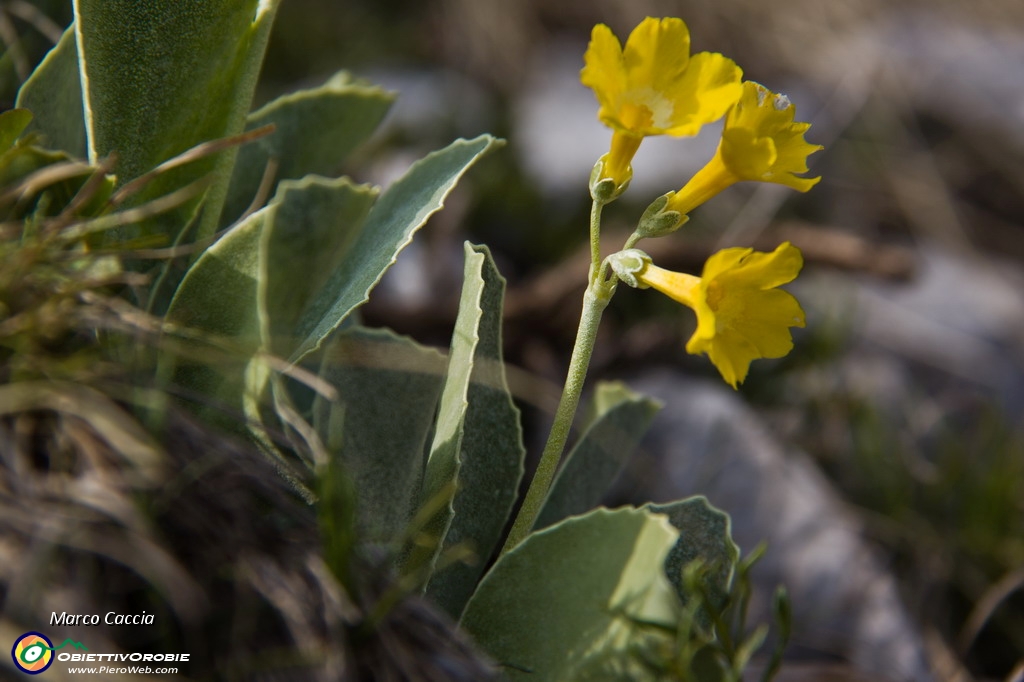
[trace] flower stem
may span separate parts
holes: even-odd
[[[623,251],[633,248],[644,237],[637,232],[633,232],[629,237],[624,244],[622,248]]]
[[[601,256],[600,251],[600,230],[601,214],[603,207],[603,203],[595,199],[592,204],[590,216],[590,227],[589,231],[591,250],[591,263],[589,275],[589,284],[590,288],[594,288],[600,277]]]
[[[562,455],[579,402],[593,350],[602,313],[607,306],[614,289],[593,283],[585,292],[579,328],[568,371],[567,378],[548,439],[532,481],[502,551],[502,555],[514,548],[530,533],[545,501]]]

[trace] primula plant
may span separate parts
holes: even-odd
[[[548,440],[521,502],[518,497],[526,460],[519,415],[506,383],[501,336],[504,283],[486,246],[465,244],[464,284],[451,345],[446,354],[360,322],[358,311],[385,272],[472,165],[500,144],[488,135],[457,141],[424,157],[384,190],[337,175],[347,156],[370,137],[394,96],[344,73],[251,111],[252,94],[278,2],[147,3],[74,0],[75,21],[18,93],[18,109],[0,115],[1,321],[3,415],[68,408],[55,396],[77,382],[99,388],[92,410],[130,413],[157,441],[166,431],[167,415],[185,410],[207,430],[262,453],[296,501],[315,510],[321,561],[336,610],[320,622],[323,650],[296,643],[309,678],[422,679],[597,680],[737,680],[767,634],[745,625],[750,560],[740,561],[726,515],[700,497],[638,508],[603,509],[600,503],[659,406],[616,382],[595,385],[578,436],[566,453],[601,316],[620,284],[662,293],[694,311],[697,327],[685,351],[707,355],[729,385],[738,387],[754,359],[784,357],[793,347],[790,329],[806,322],[796,298],[778,287],[794,280],[803,264],[799,249],[785,242],[770,254],[732,247],[710,256],[700,276],[661,269],[638,247],[643,240],[676,234],[696,208],[738,181],[774,182],[806,192],[818,179],[803,177],[810,145],[788,99],[742,77],[740,67],[719,53],[690,54],[688,29],[680,19],[645,19],[622,45],[607,26],[595,26],[580,79],[597,95],[599,119],[612,130],[611,145],[591,171],[590,271],[568,375]],[[646,136],[693,136],[724,116],[722,138],[715,156],[682,188],[654,199],[625,243],[607,256],[601,233],[601,210],[629,189],[634,154]],[[417,662],[395,643],[396,620],[420,594],[433,606],[414,620],[426,629],[458,626],[492,664],[487,668],[458,637],[435,637]],[[161,488],[159,446],[144,448],[152,481],[128,506]],[[788,631],[788,608],[781,592],[776,607],[783,642]],[[763,673],[769,679],[778,665],[778,650]],[[176,597],[156,588],[154,600]],[[437,653],[456,650],[461,662]],[[199,463],[187,475],[203,477]]]

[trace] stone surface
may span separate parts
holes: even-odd
[[[783,446],[763,424],[756,413],[726,386],[691,379],[672,369],[647,371],[627,381],[633,389],[661,399],[665,403],[639,453],[619,484],[620,500],[662,502],[700,493],[732,516],[734,538],[747,552],[764,539],[770,548],[753,573],[759,598],[754,601],[754,620],[767,620],[767,601],[778,583],[788,587],[794,610],[794,633],[788,654],[801,658],[849,661],[853,667],[884,680],[925,682],[931,679],[921,639],[901,603],[894,578],[886,570],[878,552],[864,539],[858,521],[844,509],[838,494],[808,458]]]

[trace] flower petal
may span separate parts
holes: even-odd
[[[741,71],[734,62],[718,54],[706,53],[690,56],[690,35],[685,23],[677,18],[654,19],[648,16],[633,30],[623,48],[607,26],[595,26],[585,57],[585,66],[581,74],[581,82],[594,90],[600,105],[599,119],[614,130],[639,136],[670,134],[677,136],[696,136],[702,125],[721,118],[742,94]]]
[[[803,258],[800,250],[787,241],[781,244],[771,253],[755,252],[751,249],[745,249],[749,253],[726,274],[730,287],[746,287],[765,290],[773,288],[792,281],[796,278],[803,266]]]
[[[593,28],[591,39],[584,57],[585,65],[581,72],[581,83],[593,90],[600,106],[599,117],[603,122],[608,123],[608,118],[617,119],[618,111],[626,85],[626,73],[621,45],[609,27],[603,24],[598,24]]]
[[[658,19],[647,17],[633,30],[627,40],[623,54],[627,78],[627,89],[631,91],[652,90],[658,93],[668,93],[675,82],[682,77],[690,61],[690,38],[687,26],[681,19],[675,18]]]
[[[748,372],[750,362],[759,357],[757,349],[745,338],[733,332],[726,332],[725,336],[717,335],[712,339],[708,340],[696,339],[692,337],[686,348],[689,353],[694,354],[705,353],[719,371],[725,381],[734,388],[745,379]]]
[[[821,178],[804,178],[797,175],[808,171],[806,160],[809,155],[821,149],[820,145],[806,143],[803,136],[811,124],[804,122],[794,122],[795,108],[785,96],[774,93],[758,83],[745,81],[741,98],[727,116],[719,153],[723,163],[735,174],[745,180],[774,182],[805,192]]]
[[[721,119],[739,98],[742,92],[741,80],[742,71],[735,62],[718,53],[702,52],[692,56],[685,72],[675,81],[667,85],[665,92],[668,99],[674,103],[671,124],[664,132],[674,136],[695,136],[703,125]]]
[[[753,249],[741,247],[731,247],[719,251],[712,255],[705,263],[702,273],[702,278],[706,281],[711,281],[719,275],[736,267],[741,260],[753,252]]]
[[[776,144],[771,137],[756,137],[752,129],[741,128],[728,128],[723,131],[718,152],[727,168],[734,174],[745,180],[768,180],[772,177],[773,167],[778,157]]]
[[[803,327],[805,323],[804,313],[795,297],[783,290],[775,289],[757,292],[746,301],[746,311],[742,317],[732,320],[728,327],[735,332],[740,334],[756,347],[761,358],[777,358],[785,356],[793,347],[790,326]]]

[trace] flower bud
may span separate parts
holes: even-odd
[[[594,201],[604,205],[610,203],[619,197],[628,188],[632,174],[632,169],[628,166],[625,179],[619,184],[605,173],[605,165],[609,154],[604,154],[593,167],[590,179],[590,194]]]
[[[643,213],[635,232],[637,236],[643,238],[664,236],[673,232],[690,219],[677,211],[666,208],[674,192],[669,192],[653,201]]]

